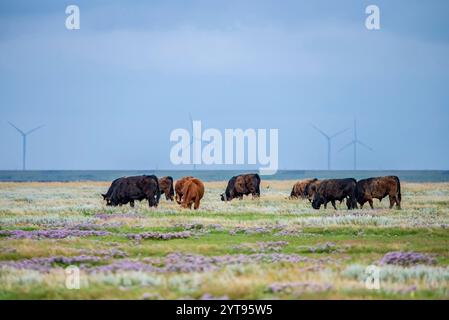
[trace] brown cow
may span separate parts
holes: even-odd
[[[295,183],[293,187],[290,195],[290,199],[296,199],[300,198],[304,199],[306,197],[305,190],[306,186],[318,180],[315,178],[313,179],[309,179],[301,180]]]
[[[183,195],[183,190],[185,182],[194,178],[191,176],[187,176],[182,178],[181,179],[176,181],[175,188],[176,195],[175,198],[177,203],[180,204],[181,204]]]
[[[173,178],[170,176],[166,176],[159,179],[159,186],[161,193],[163,193],[165,196],[166,200],[174,201],[174,197]]]
[[[200,180],[195,178],[187,179],[184,185],[183,190],[182,207],[191,209],[193,203],[194,205],[194,209],[196,210],[200,207],[200,202],[204,195],[204,184]]]
[[[401,194],[400,181],[397,176],[387,176],[383,177],[378,177],[360,180],[357,183],[356,193],[357,201],[362,208],[367,201],[373,210],[373,199],[377,199],[381,200],[388,195],[390,202],[390,210],[395,204],[399,210],[401,207]]]

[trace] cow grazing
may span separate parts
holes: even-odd
[[[195,211],[199,208],[200,202],[204,195],[204,186],[203,182],[196,178],[192,178],[185,181],[183,188],[182,207],[191,209],[193,203]]]
[[[173,179],[171,176],[167,176],[159,179],[159,187],[162,195],[164,193],[166,200],[174,201],[174,194]]]
[[[315,178],[313,179],[309,179],[301,180],[295,183],[293,187],[290,195],[290,199],[297,199],[299,198],[304,199],[306,196],[305,191],[306,187],[312,183],[313,182],[317,181],[317,179]]]
[[[260,197],[260,184],[261,180],[259,174],[245,174],[243,175],[235,176],[231,178],[228,182],[227,189],[226,187],[225,193],[221,194],[221,201],[229,201],[235,198],[242,199],[243,195],[247,195],[252,194],[253,199]]]
[[[176,193],[175,199],[178,204],[181,204],[182,202],[183,192],[184,184],[189,180],[195,178],[191,176],[187,176],[182,178],[181,179],[176,181],[175,187],[175,191]]]
[[[111,186],[112,190],[109,195],[102,195],[104,199],[107,196],[107,205],[113,206],[124,205],[129,203],[133,208],[136,200],[141,201],[147,199],[150,207],[157,207],[160,197],[159,183],[157,177],[153,175],[149,176],[145,175],[143,176],[124,177],[114,181]]]
[[[357,201],[362,208],[367,201],[373,210],[373,199],[378,199],[381,201],[384,197],[389,196],[390,204],[390,210],[395,204],[399,210],[401,207],[401,192],[400,181],[397,176],[387,176],[383,177],[377,177],[365,179],[361,180],[357,182],[356,195]]]
[[[107,205],[111,205],[110,202],[111,197],[113,192],[116,187],[120,182],[120,181],[125,178],[118,178],[113,181],[106,194],[102,194],[103,200],[105,200],[107,203]]]
[[[357,183],[355,179],[349,178],[347,179],[334,179],[322,180],[317,190],[314,194],[312,202],[312,207],[315,209],[319,209],[322,204],[326,210],[327,204],[330,201],[335,210],[336,208],[336,200],[341,202],[346,198],[347,209],[353,209],[357,208],[356,195],[356,187]]]

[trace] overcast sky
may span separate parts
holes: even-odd
[[[316,1],[145,1],[101,1],[5,0],[0,3],[0,169],[19,169],[21,165],[21,137],[6,122],[10,121],[25,130],[41,124],[47,126],[29,136],[28,169],[126,169],[175,168],[170,162],[170,132],[176,128],[189,128],[189,112],[207,128],[279,128],[279,162],[282,169],[323,169],[327,167],[326,140],[310,126],[311,122],[331,134],[345,128],[352,128],[333,141],[333,169],[352,169],[352,150],[336,151],[351,140],[353,119],[358,118],[359,138],[374,150],[359,149],[359,169],[449,169],[449,1],[417,1]],[[371,31],[365,28],[365,7],[371,4],[379,5],[381,12],[381,30]],[[65,28],[65,7],[70,4],[78,5],[81,12],[81,29],[70,31]]]

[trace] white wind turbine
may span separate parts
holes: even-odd
[[[7,122],[20,133],[22,137],[22,147],[23,151],[22,158],[22,170],[25,171],[26,169],[26,162],[27,136],[45,126],[43,125],[39,126],[26,132],[23,131],[16,126],[10,122]]]
[[[366,148],[371,151],[373,151],[374,150],[363,142],[358,139],[357,132],[357,123],[355,119],[354,121],[354,137],[352,141],[341,148],[340,148],[339,152],[340,152],[349,147],[352,145],[353,147],[353,169],[356,170],[357,170],[357,145],[360,145]]]
[[[336,133],[332,135],[329,135],[327,134],[316,126],[312,124],[312,127],[320,133],[326,138],[327,142],[327,170],[331,170],[331,145],[332,139],[348,130],[348,128],[347,128]]]
[[[184,147],[183,150],[185,147],[190,148],[193,146],[195,140],[200,141],[201,144],[201,139],[194,137],[193,126],[193,119],[191,114],[189,111],[189,115],[190,127],[190,141],[189,145]],[[196,165],[197,164],[193,163],[193,170],[196,170]],[[193,156],[192,154],[192,158],[193,160]],[[194,151],[193,149],[192,151]]]

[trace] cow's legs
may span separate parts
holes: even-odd
[[[369,199],[368,201],[371,208],[372,209],[374,209],[373,204],[373,199]]]
[[[336,204],[335,200],[331,200],[331,203],[335,210],[337,210]]]
[[[397,194],[394,198],[395,200],[397,209],[401,209],[401,205],[398,197]]]
[[[389,208],[392,209],[395,203],[395,201],[394,196],[389,196],[390,205]]]
[[[132,200],[130,201],[130,205],[133,209],[135,205],[135,204],[134,200]]]
[[[196,211],[199,207],[200,205],[200,200],[198,196],[195,198],[194,208]]]

